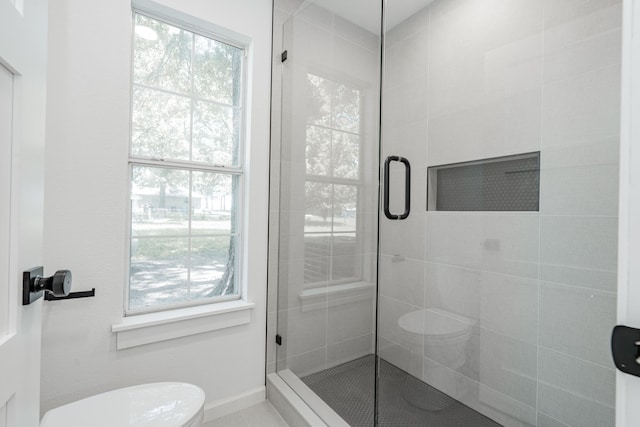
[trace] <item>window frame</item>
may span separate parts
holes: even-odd
[[[314,68],[306,70],[305,77],[312,76],[331,81],[332,85],[342,85],[358,91],[359,109],[359,121],[358,132],[347,131],[333,126],[333,91],[331,113],[332,121],[331,126],[326,126],[305,122],[305,135],[310,126],[318,127],[330,131],[332,135],[331,142],[333,146],[333,132],[340,132],[358,136],[358,178],[337,177],[333,175],[332,160],[330,166],[330,176],[308,174],[306,167],[306,149],[305,153],[305,183],[317,183],[335,186],[340,185],[355,188],[357,197],[356,204],[356,225],[354,232],[359,255],[364,253],[364,236],[365,230],[364,223],[365,219],[362,211],[363,207],[363,195],[365,187],[363,172],[363,129],[365,129],[364,98],[365,88],[350,79],[342,79],[334,73],[328,73]],[[363,264],[360,260],[358,267],[358,273],[351,277],[332,279],[333,265],[333,255],[330,251],[329,260],[329,269],[327,281],[306,282],[303,277],[303,290],[311,290],[331,286],[362,282],[365,276]],[[332,223],[330,232],[308,232],[304,231],[305,223],[302,230],[303,244],[307,236],[319,235],[328,233],[332,243],[334,237],[347,234],[352,232],[333,232],[333,214],[335,210],[335,201],[332,196]]]
[[[243,269],[245,253],[244,242],[244,233],[246,217],[244,206],[246,194],[245,183],[247,174],[246,161],[246,136],[248,132],[247,105],[248,80],[247,75],[248,45],[225,36],[216,31],[207,29],[198,23],[190,23],[189,20],[168,14],[155,12],[139,5],[133,4],[131,11],[130,85],[129,90],[129,135],[127,159],[126,224],[125,272],[124,315],[126,317],[216,304],[244,299],[244,273]],[[140,15],[212,40],[237,48],[242,51],[240,69],[240,86],[239,105],[231,107],[238,109],[240,115],[237,162],[236,166],[227,166],[191,160],[169,160],[158,157],[149,157],[132,154],[134,90],[137,84],[134,79],[135,39],[136,15]],[[229,175],[232,179],[237,176],[237,187],[235,203],[235,232],[230,232],[229,237],[235,236],[235,267],[234,276],[236,290],[235,294],[154,306],[130,309],[131,262],[132,222],[132,172],[134,167],[151,167],[189,172],[200,172]],[[191,92],[188,98],[191,102],[201,100]],[[159,88],[162,93],[174,93]],[[190,230],[188,237],[193,237]],[[191,188],[189,197],[191,202]],[[207,102],[213,101],[201,99]]]

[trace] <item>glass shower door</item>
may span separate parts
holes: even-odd
[[[615,374],[609,351],[609,338],[616,312],[617,187],[620,84],[620,31],[622,11],[619,2],[511,0],[425,0],[411,9],[398,2],[385,2],[381,159],[396,155],[411,163],[410,214],[403,220],[389,219],[380,211],[378,334],[378,425],[614,426]],[[404,167],[393,161],[388,174],[390,212],[403,212],[405,201]]]

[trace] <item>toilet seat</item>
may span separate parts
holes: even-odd
[[[201,388],[191,384],[172,382],[165,382],[139,385],[115,390],[100,394],[65,405],[48,411],[44,416],[41,422],[40,427],[124,427],[135,426],[142,427],[146,426],[163,427],[190,427],[199,425],[203,418],[205,394]]]

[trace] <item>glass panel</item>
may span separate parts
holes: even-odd
[[[374,347],[376,254],[371,250],[376,239],[378,131],[378,90],[379,80],[380,16],[373,13],[364,21],[362,11],[377,7],[369,1],[350,0],[348,8],[356,13],[343,15],[325,1],[306,2],[298,7],[294,3],[276,0],[273,7],[286,13],[274,14],[274,52],[288,51],[287,61],[274,63],[274,94],[281,93],[282,97],[274,96],[272,148],[280,156],[272,156],[272,182],[278,186],[271,189],[272,203],[280,209],[270,213],[279,219],[270,223],[270,271],[277,272],[269,277],[269,289],[277,288],[277,332],[282,338],[282,344],[268,354],[268,369],[287,370],[297,376],[332,407],[351,425],[372,425],[374,418],[375,364]],[[269,304],[273,308],[276,297],[272,293]],[[366,99],[373,101],[366,108],[362,101]]]
[[[336,177],[354,179],[359,179],[360,157],[360,135],[335,131],[332,133],[333,137],[332,155],[333,161],[333,175]]]
[[[192,234],[229,234],[235,232],[236,227],[235,212],[235,200],[237,184],[232,185],[232,181],[236,181],[229,175],[201,172],[193,172],[192,195],[192,217],[191,228]]]
[[[193,152],[192,157],[195,161],[211,163],[217,165],[238,165],[238,154],[240,131],[240,110],[238,109],[207,102],[194,102],[193,143]]]
[[[149,89],[134,87],[133,92],[132,131],[131,154],[156,158],[188,160],[191,135],[191,104],[189,99],[181,96],[173,95]]]
[[[333,127],[345,131],[356,133],[360,133],[360,91],[342,84],[335,84],[334,89],[333,110]]]
[[[340,185],[334,185],[334,198],[333,221],[333,231],[337,233],[339,232],[356,231],[356,223],[358,204],[358,189],[356,186]]]
[[[307,116],[308,123],[327,127],[331,127],[332,116],[331,112],[332,96],[332,83],[328,80],[312,74],[307,74],[308,83],[306,88]]]
[[[236,270],[236,237],[208,237],[204,238],[196,237],[192,238],[190,262],[191,267],[190,278],[190,299],[198,299],[237,294],[235,275]]]
[[[188,260],[189,238],[174,238],[170,239],[146,237],[133,237],[131,243],[131,250],[129,304],[129,309],[138,309],[146,307],[180,303],[188,300]]]
[[[132,237],[149,236],[187,236],[189,226],[189,172],[170,169],[134,166],[132,170],[131,201],[132,215]]]
[[[331,165],[331,135],[332,133],[330,129],[322,128],[317,126],[309,125],[306,132],[306,151],[305,155],[306,169],[306,173],[310,175],[318,175],[329,176]]]
[[[199,35],[195,35],[194,70],[194,88],[196,96],[227,105],[240,106],[241,95],[242,63],[243,50]]]
[[[187,94],[191,92],[191,58],[193,35],[186,31],[136,13],[135,18],[134,83],[137,83],[178,93]]]
[[[306,181],[305,186],[305,212],[304,233],[315,232],[331,232],[332,226],[332,212],[333,186],[330,184]]]

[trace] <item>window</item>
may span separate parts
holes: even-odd
[[[128,299],[129,314],[239,298],[238,270],[240,251],[240,206],[243,172],[242,150],[243,128],[243,49],[135,12],[134,25],[130,164],[131,228]]]
[[[320,286],[328,283],[340,283],[360,280],[362,275],[362,258],[361,225],[358,220],[362,184],[360,166],[361,125],[360,121],[361,101],[360,90],[314,74],[307,74],[308,97],[310,101],[306,126],[305,163],[305,219],[304,232],[305,254],[304,279],[306,287]]]

